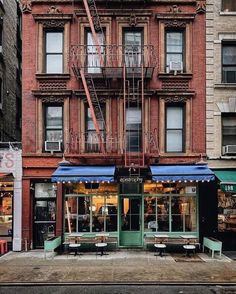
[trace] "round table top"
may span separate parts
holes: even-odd
[[[157,248],[166,248],[166,245],[164,244],[155,244],[153,245]]]
[[[76,248],[81,246],[81,244],[77,243],[71,243],[70,242],[69,247]]]
[[[194,245],[184,245],[183,248],[186,249],[195,249],[197,247]]]
[[[97,243],[94,245],[97,247],[106,247],[107,245],[107,243],[101,242]]]

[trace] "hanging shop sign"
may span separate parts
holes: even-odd
[[[236,192],[236,183],[234,184],[220,184],[221,189],[223,192],[234,193]]]

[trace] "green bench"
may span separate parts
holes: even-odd
[[[47,252],[49,252],[53,253],[55,249],[61,246],[61,236],[57,236],[59,237],[51,237],[45,240],[44,243],[44,256],[45,260],[47,256]]]
[[[214,255],[215,251],[219,251],[220,253],[220,257],[222,254],[222,242],[214,238],[210,237],[209,238],[205,237],[204,236],[203,243],[203,247],[202,251],[204,252],[205,247],[206,247],[210,250],[212,251],[212,258],[214,258]]]

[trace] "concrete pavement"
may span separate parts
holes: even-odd
[[[117,283],[121,282],[126,283],[183,283],[187,282],[192,283],[234,283],[236,286],[236,262],[223,255],[221,257],[217,254],[213,260],[208,254],[199,253],[193,258],[183,257],[183,253],[175,254],[168,254],[164,257],[154,256],[154,252],[147,252],[140,250],[126,250],[125,249],[115,251],[103,256],[98,256],[93,252],[86,252],[79,256],[67,255],[56,255],[54,258],[50,252],[45,260],[43,251],[39,251],[34,250],[27,252],[10,252],[0,257],[0,284],[7,283],[107,283]]]

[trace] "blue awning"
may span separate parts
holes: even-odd
[[[207,181],[211,181],[215,179],[215,176],[213,172],[209,169],[207,165],[167,165],[163,166],[159,165],[160,166],[150,166],[152,174],[152,179],[155,181]]]
[[[51,181],[54,182],[101,182],[105,181],[107,182],[114,181],[115,166],[59,166],[56,171],[52,174],[52,178]]]

